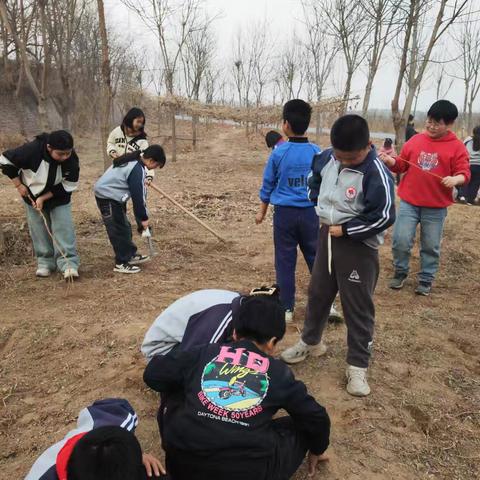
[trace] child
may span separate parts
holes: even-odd
[[[310,271],[313,266],[318,229],[318,220],[312,203],[308,198],[306,188],[307,178],[313,157],[321,149],[316,145],[309,142],[305,134],[310,122],[312,109],[309,104],[298,98],[285,103],[283,110],[283,131],[288,137],[288,141],[273,149],[264,172],[263,183],[260,193],[261,204],[255,221],[259,225],[264,219],[270,202],[274,205],[274,237],[276,281],[280,288],[280,294],[286,313],[287,322],[292,321],[295,302],[295,272],[297,257],[297,249],[299,245]]]
[[[386,153],[386,154],[394,157],[396,156],[396,152],[394,147],[393,146],[393,140],[390,138],[385,138],[383,146],[379,149],[379,153]]]
[[[265,135],[265,139],[267,147],[273,150],[285,142],[281,134],[276,131],[272,130]]]
[[[418,133],[415,129],[414,121],[414,117],[411,113],[408,118],[405,135],[405,141],[408,141],[414,136]]]
[[[138,423],[137,415],[127,400],[114,398],[97,401],[80,412],[76,428],[68,433],[65,438],[48,449],[38,458],[25,478],[27,480],[115,480],[119,479],[142,480],[149,478],[166,478],[164,468],[156,458],[148,454],[143,454],[138,441],[133,433]]]
[[[144,130],[146,120],[144,112],[140,108],[133,107],[128,111],[123,120],[121,125],[115,128],[109,135],[107,143],[107,154],[113,159],[125,154],[137,151],[144,151],[148,146],[147,136]],[[151,181],[154,176],[154,170],[147,170],[147,181]]]
[[[309,181],[309,195],[312,201],[317,201],[317,210],[322,226],[320,231],[316,257],[309,288],[307,309],[302,337],[296,345],[284,351],[280,357],[287,363],[299,363],[309,355],[319,356],[327,352],[322,340],[323,331],[327,323],[329,307],[339,290],[348,333],[347,376],[347,392],[358,397],[367,395],[371,392],[366,377],[373,340],[375,313],[373,298],[379,271],[378,248],[383,241],[384,232],[395,220],[394,188],[392,176],[377,157],[375,149],[371,145],[367,121],[358,115],[345,115],[335,122],[331,130],[331,148],[315,156]]]
[[[9,150],[0,155],[0,168],[4,174],[8,176],[26,204],[27,220],[37,262],[36,277],[47,277],[58,268],[66,280],[78,277],[79,258],[76,247],[76,239],[71,210],[71,194],[78,188],[79,172],[79,159],[73,148],[73,137],[66,131],[61,130],[39,135],[31,142],[15,149]],[[46,228],[40,212],[45,216],[55,239],[65,256],[58,251]]]
[[[176,402],[167,409],[162,439],[166,454],[167,469],[173,479],[203,480],[213,478],[220,480],[277,480],[290,478],[298,468],[309,450],[310,474],[314,473],[315,467],[329,443],[330,422],[327,412],[308,394],[304,384],[296,380],[288,367],[273,357],[276,345],[283,337],[286,329],[284,312],[281,303],[273,296],[261,295],[248,298],[241,302],[238,312],[233,319],[233,343],[204,345],[187,351],[176,350],[164,356],[158,355],[151,360],[144,373],[144,380],[149,387],[164,394],[177,396]],[[291,416],[272,419],[279,409],[285,409]]]
[[[132,241],[132,230],[126,214],[126,203],[131,196],[135,215],[144,231],[149,227],[148,213],[146,206],[146,190],[145,181],[147,169],[163,168],[166,161],[165,155],[162,147],[158,145],[152,145],[143,152],[137,151],[118,157],[97,182],[94,187],[94,191],[98,207],[100,211],[111,243],[115,253],[115,263],[114,272],[131,274],[140,272],[138,265],[148,261],[150,257],[137,254],[137,248]]]
[[[141,349],[147,360],[156,355],[165,355],[178,346],[185,350],[194,346],[212,343],[225,343],[231,340],[232,332],[232,318],[238,310],[240,303],[251,296],[262,295],[272,295],[278,298],[279,294],[278,288],[274,285],[270,287],[253,288],[248,295],[242,295],[238,292],[216,289],[210,289],[198,290],[180,298],[169,306],[157,317],[145,336]]]
[[[401,181],[398,191],[401,200],[398,218],[394,229],[392,250],[395,273],[390,285],[391,289],[402,289],[409,272],[410,253],[414,242],[417,225],[421,226],[420,248],[421,270],[418,277],[418,284],[415,290],[416,294],[426,296],[430,294],[432,286],[439,264],[441,239],[448,206],[453,203],[453,187],[463,185],[470,177],[468,154],[464,145],[451,130],[458,115],[457,107],[449,101],[441,100],[434,103],[429,110],[425,132],[416,135],[405,144],[400,154],[396,159],[382,153],[380,158],[394,173],[405,173]]]
[[[459,200],[470,205],[477,203],[477,196],[479,192],[480,184],[480,125],[473,129],[473,136],[465,141],[465,145],[469,156],[471,179],[468,186],[459,188]]]

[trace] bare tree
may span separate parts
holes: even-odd
[[[0,15],[6,28],[13,40],[16,52],[21,63],[22,70],[25,74],[29,87],[34,95],[37,103],[40,127],[44,130],[49,130],[49,125],[47,111],[47,100],[46,91],[50,56],[45,56],[42,66],[41,81],[37,81],[33,72],[27,50],[26,29],[23,27],[23,33],[18,34],[15,25],[11,22],[7,5],[6,0],[0,0]],[[25,26],[25,11],[23,1],[20,0],[20,5],[22,12],[21,16],[22,20],[22,25]],[[41,34],[45,45],[47,43],[45,37],[46,33],[43,28]],[[40,6],[44,5],[45,0],[39,0]]]
[[[365,89],[362,108],[362,115],[366,117],[370,101],[373,84],[386,48],[390,43],[398,32],[400,24],[398,14],[402,0],[361,0],[361,4],[365,15],[370,25],[367,29],[370,33],[368,40],[370,44],[367,55],[368,65],[367,83]]]
[[[404,35],[400,55],[400,63],[395,92],[391,105],[393,123],[399,148],[404,144],[406,125],[416,94],[424,76],[426,70],[431,60],[434,47],[452,24],[463,14],[468,4],[468,0],[406,0],[401,11],[404,22]],[[404,81],[408,86],[402,111],[400,111],[400,97]],[[429,32],[423,35],[427,25],[426,16],[430,18],[436,10],[435,20]],[[426,44],[424,51],[420,50],[420,43]]]
[[[109,123],[112,99],[111,72],[107,31],[105,19],[104,0],[97,0],[98,15],[101,40],[102,56],[102,111],[101,134],[101,141],[102,147],[106,145],[109,132]],[[106,151],[106,148],[102,148],[105,168],[107,168],[111,163]]]
[[[460,74],[452,74],[452,77],[459,79],[463,82],[464,86],[463,115],[462,129],[464,134],[471,131],[473,127],[473,105],[480,91],[480,19],[478,12],[474,13],[470,10],[461,26],[451,35],[460,55],[454,64],[456,72],[460,72]]]
[[[308,61],[309,79],[314,89],[315,99],[318,104],[323,98],[326,84],[331,74],[335,58],[339,51],[340,47],[335,41],[333,36],[328,34],[326,28],[327,19],[324,11],[316,1],[306,0],[302,0],[303,13],[304,15],[303,22],[306,28],[306,35],[305,47],[308,53]],[[315,110],[316,124],[316,142],[320,143],[321,125],[321,119],[322,113],[318,105]]]
[[[346,67],[346,80],[343,95],[343,110],[346,111],[351,94],[351,90],[353,77],[365,59],[369,51],[370,46],[367,40],[373,28],[372,24],[368,19],[360,2],[348,0],[321,0],[318,7],[323,9],[327,18],[327,25],[330,32],[341,47]]]
[[[307,76],[308,64],[306,51],[302,48],[302,43],[294,31],[291,39],[286,44],[280,55],[279,68],[278,72],[279,76],[277,82],[282,92],[282,102],[287,99],[297,98],[301,96]]]
[[[125,5],[137,14],[148,29],[154,33],[158,40],[164,71],[167,94],[174,96],[175,92],[176,77],[181,59],[181,54],[191,33],[198,29],[201,10],[201,0],[181,0],[174,5],[170,0],[144,0],[140,2],[133,0],[121,0]],[[172,132],[172,160],[175,161],[177,149],[176,136],[175,108],[173,106],[170,111]]]

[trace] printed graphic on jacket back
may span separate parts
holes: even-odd
[[[219,354],[204,367],[201,383],[201,390],[198,395],[200,402],[212,415],[198,414],[202,416],[216,417],[217,420],[229,421],[242,420],[258,415],[262,410],[261,405],[268,391],[269,383],[268,373],[269,359],[254,352],[249,351],[244,348],[232,348],[228,346],[222,346]]]

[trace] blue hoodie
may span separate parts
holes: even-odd
[[[262,188],[259,195],[262,202],[266,203],[270,203],[276,206],[298,207],[303,208],[312,207],[313,203],[309,199],[307,193],[307,179],[311,169],[312,162],[314,155],[322,151],[317,145],[310,143],[306,137],[291,137],[288,142],[283,143],[273,150],[269,158],[264,172]]]

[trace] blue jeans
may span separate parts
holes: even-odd
[[[61,249],[69,261],[67,262],[57,249],[48,233],[43,220],[39,212],[29,205],[26,206],[27,220],[37,262],[39,268],[46,268],[53,272],[57,269],[62,272],[68,267],[78,269],[79,265],[79,257],[77,253],[75,232],[71,212],[71,203],[58,206],[49,210],[42,210],[45,216],[50,230]]]
[[[313,207],[304,208],[275,206],[273,219],[274,231],[275,261],[276,281],[280,288],[280,298],[285,309],[293,311],[295,303],[295,272],[297,260],[297,248],[299,246],[311,273],[314,264],[319,228],[319,220]]]
[[[447,208],[434,208],[418,207],[410,204],[402,200],[394,228],[392,249],[394,266],[396,274],[408,276],[409,270],[409,263],[411,251],[414,243],[417,225],[420,224],[420,257],[421,269],[418,277],[419,281],[432,283],[439,266],[440,248],[444,225],[447,214]]]

